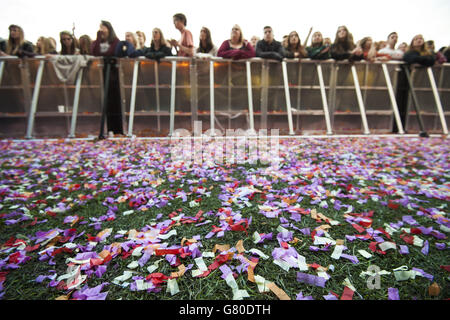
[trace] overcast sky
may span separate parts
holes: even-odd
[[[107,20],[111,22],[119,38],[124,41],[126,31],[144,31],[147,36],[147,46],[151,37],[151,30],[155,27],[161,28],[165,37],[179,39],[181,34],[173,27],[172,16],[179,11],[187,16],[187,27],[192,33],[197,47],[199,34],[202,25],[208,27],[211,31],[214,43],[219,47],[224,40],[229,38],[232,26],[237,23],[241,26],[245,38],[250,39],[254,34],[262,38],[264,25],[272,25],[276,40],[281,40],[282,36],[294,30],[298,32],[302,41],[306,38],[310,27],[333,40],[338,26],[346,24],[356,41],[366,36],[371,36],[375,41],[384,40],[391,31],[398,31],[400,41],[409,43],[416,34],[423,34],[425,40],[434,40],[437,48],[450,45],[450,0],[378,0],[374,1],[346,0],[335,1],[331,0],[308,1],[294,0],[234,0],[222,1],[212,0],[208,1],[200,0],[134,0],[128,1],[106,0],[81,0],[67,1],[41,0],[37,1],[25,0],[1,0],[0,9],[0,37],[7,38],[9,24],[18,24],[24,29],[26,39],[34,43],[41,36],[51,36],[57,39],[59,51],[59,32],[63,30],[72,30],[72,24],[75,23],[75,35],[78,37],[86,33],[94,39],[101,20]]]

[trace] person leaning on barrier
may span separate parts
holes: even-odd
[[[290,59],[295,58],[303,59],[304,58],[308,58],[308,55],[304,47],[302,46],[301,41],[297,32],[296,31],[292,31],[288,36],[287,41],[287,45],[284,47],[285,51],[285,57]]]
[[[146,48],[145,44],[146,40],[146,36],[144,32],[141,31],[137,31],[135,32],[138,44],[138,49],[144,49]]]
[[[375,42],[375,47],[377,51],[377,52],[381,50],[382,49],[384,49],[387,45],[387,41],[382,40],[380,41]]]
[[[139,42],[137,38],[137,35],[132,32],[126,32],[125,35],[125,41],[131,43],[136,50],[141,49],[140,43]]]
[[[78,41],[79,43],[79,53],[82,55],[87,55],[91,54],[90,49],[92,42],[91,38],[87,35],[81,35]]]
[[[171,45],[171,46],[175,48],[178,56],[183,57],[193,57],[194,53],[194,45],[192,33],[186,28],[187,24],[187,20],[185,15],[181,13],[173,15],[173,22],[176,29],[180,31],[181,35],[181,39],[178,41],[172,39],[168,41]]]
[[[426,41],[425,45],[428,51],[435,55],[435,63],[438,64],[442,64],[446,62],[447,62],[447,60],[445,56],[443,55],[441,51],[436,52],[435,49],[435,45],[433,40],[430,40]]]
[[[362,39],[361,40],[359,44],[359,45],[363,53],[363,59],[370,62],[379,61],[386,61],[390,60],[390,56],[386,54],[378,53],[376,49],[376,46],[371,37],[366,37]]]
[[[200,34],[199,41],[199,45],[196,51],[196,57],[213,56],[217,56],[217,54],[218,48],[213,44],[211,36],[211,33],[209,29],[205,27],[202,27]]]
[[[426,48],[424,39],[422,35],[416,35],[412,40],[410,45],[403,58],[404,61],[409,64],[418,64],[423,66],[430,67],[435,64],[435,55]]]
[[[218,51],[217,56],[223,58],[236,60],[243,59],[247,59],[255,57],[255,51],[253,47],[249,41],[245,40],[243,35],[242,30],[238,24],[233,26],[230,39],[223,42]]]
[[[42,36],[38,38],[38,39],[35,46],[35,53],[39,55],[46,55],[57,54],[57,52],[54,47],[50,39],[43,36]]]
[[[322,36],[321,32],[317,31],[312,35],[311,46],[307,47],[306,50],[309,58],[313,60],[327,60],[331,58],[330,51],[330,46],[329,44],[325,44]]]
[[[387,54],[393,60],[402,60],[403,58],[404,52],[398,49],[395,49],[396,44],[398,40],[398,35],[396,32],[392,32],[388,35],[387,41],[387,45],[383,48],[378,51],[379,54]]]
[[[152,35],[151,46],[143,49],[137,50],[133,56],[144,56],[149,59],[157,60],[159,63],[159,60],[167,56],[172,56],[171,48],[167,44],[167,43],[160,28],[153,28]]]
[[[440,63],[444,63],[448,62],[448,57],[445,55],[447,51],[448,53],[448,48],[446,47],[441,47],[437,53],[437,59],[439,62]]]
[[[332,58],[336,60],[344,60],[348,59],[350,61],[360,61],[363,57],[362,50],[354,44],[352,34],[348,30],[346,26],[340,26],[337,31],[334,43],[331,45],[330,52]]]
[[[264,26],[264,38],[258,42],[255,51],[256,57],[260,57],[266,59],[272,59],[282,61],[285,56],[285,51],[281,43],[275,40],[274,37],[272,28],[269,26]]]
[[[136,37],[135,37],[133,33],[129,32],[126,32],[124,41],[119,41],[116,48],[115,55],[116,56],[121,58],[126,57],[133,57],[135,54],[137,43]]]
[[[0,56],[17,56],[21,58],[26,57],[33,57],[37,54],[34,51],[33,44],[30,42],[25,40],[24,33],[23,29],[17,25],[9,25],[9,38],[7,42],[5,47],[5,51],[0,51]]]
[[[61,51],[60,54],[63,55],[75,55],[79,54],[79,48],[77,39],[68,31],[61,31],[60,34]]]

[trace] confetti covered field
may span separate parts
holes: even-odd
[[[450,299],[449,211],[450,189],[450,145],[446,138],[368,137],[288,138],[279,140],[279,154],[282,160],[277,167],[259,162],[253,163],[184,166],[170,160],[169,141],[129,139],[120,140],[0,141],[0,298],[6,300],[34,299],[163,300],[232,300],[289,300],[381,300]]]

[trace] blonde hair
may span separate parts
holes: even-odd
[[[11,34],[9,37],[7,45],[6,52],[9,55],[16,55],[22,45],[25,43],[24,36],[24,32],[22,28],[20,26],[16,25],[10,25],[9,28],[10,33],[12,28],[17,28],[19,31],[19,40],[17,44],[11,37]]]
[[[36,53],[40,54],[38,55],[43,55],[51,53],[55,51],[55,49],[52,43],[49,38],[48,38],[41,36],[38,40],[40,43],[40,47],[37,47],[36,45]]]
[[[421,54],[419,55],[429,55],[430,53],[426,45],[425,40],[424,43],[418,49],[414,47],[414,41],[417,37],[421,37],[423,40],[423,36],[421,34],[417,34],[419,35],[414,36],[408,48],[407,47],[407,51],[411,51],[412,50],[417,51]]]
[[[244,38],[241,27],[237,24],[236,24],[231,28],[237,28],[239,30],[240,34],[239,40],[238,38],[239,43],[243,43],[244,42]]]
[[[132,39],[132,44],[135,48],[136,49],[140,49],[140,44],[137,40],[137,38],[135,34],[136,33],[130,32],[126,32],[126,37],[128,34],[131,35]]]
[[[136,31],[136,35],[139,37],[143,37],[144,41],[144,45],[145,44],[146,38],[146,36],[144,32],[140,31]]]

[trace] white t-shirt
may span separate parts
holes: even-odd
[[[400,50],[391,49],[389,46],[386,46],[386,47],[378,51],[378,53],[382,54],[386,54],[390,55],[393,60],[402,60],[403,58],[404,52]]]
[[[110,44],[107,42],[104,42],[100,43],[100,51],[101,53],[105,53],[109,50]]]

